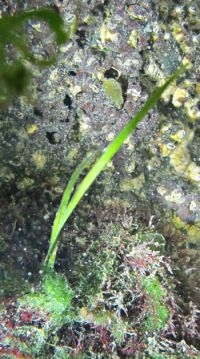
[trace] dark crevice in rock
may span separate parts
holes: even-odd
[[[61,140],[60,135],[55,131],[51,131],[53,132],[46,132],[46,136],[50,144],[57,144],[61,142]]]
[[[70,96],[67,94],[66,93],[64,100],[63,101],[64,105],[66,105],[70,110],[72,106],[72,101]]]
[[[84,29],[80,29],[76,31],[76,41],[79,47],[82,48],[86,45],[86,31]]]
[[[105,71],[104,76],[106,78],[113,78],[115,79],[119,77],[119,73],[118,72],[115,68],[112,67],[110,68],[109,69]]]

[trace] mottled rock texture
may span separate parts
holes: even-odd
[[[93,238],[101,232],[101,225],[97,225],[101,208],[116,208],[108,213],[105,220],[115,221],[117,206],[132,214],[133,218],[161,231],[168,239],[167,248],[174,262],[174,268],[187,290],[186,301],[192,300],[199,304],[199,275],[200,184],[199,121],[200,65],[199,6],[197,1],[116,1],[65,1],[0,2],[2,14],[14,13],[20,10],[50,5],[56,6],[67,26],[73,17],[77,17],[78,23],[74,38],[62,47],[55,65],[45,69],[33,68],[33,80],[27,91],[27,95],[17,99],[0,113],[0,190],[1,206],[0,221],[1,225],[0,234],[3,245],[2,253],[9,258],[1,265],[4,278],[12,278],[12,271],[23,272],[25,278],[37,275],[47,248],[52,221],[62,193],[72,171],[88,151],[101,151],[144,102],[154,87],[158,85],[186,59],[191,62],[192,67],[165,95],[156,108],[147,116],[114,159],[112,163],[98,179],[77,211],[62,238],[63,247],[60,256],[60,266],[69,256],[67,268],[77,259],[75,253],[82,250],[71,241],[81,230],[82,236]],[[40,55],[44,53],[44,49],[49,53],[54,50],[52,34],[46,29],[45,24],[36,22],[26,25],[31,48]],[[102,82],[109,78],[116,79],[122,88],[123,103],[118,106],[105,93]]]

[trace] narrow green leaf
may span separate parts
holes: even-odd
[[[50,239],[50,243],[55,243],[61,230],[64,225],[66,221],[65,216],[66,209],[71,195],[74,189],[75,184],[76,184],[79,177],[83,171],[91,162],[95,155],[90,153],[85,157],[77,167],[71,176],[67,186],[63,194],[60,205],[56,214],[53,225]],[[50,263],[54,264],[57,249],[55,246],[54,251],[54,255],[52,252],[51,258],[49,258]]]
[[[154,90],[152,94],[146,102],[136,114],[124,127],[114,139],[104,150],[101,156],[100,156],[79,185],[65,209],[65,211],[62,205],[62,215],[59,212],[61,211],[59,207],[58,212],[59,219],[62,216],[62,222],[60,219],[60,224],[62,223],[64,225],[82,198],[96,178],[100,174],[107,164],[119,150],[122,145],[127,138],[135,129],[138,123],[145,117],[148,112],[158,101],[163,93],[170,84],[175,80],[184,72],[186,67],[182,66],[173,74],[169,78],[164,84],[164,85]],[[44,265],[46,270],[52,269],[54,265],[58,240],[58,236],[62,227],[61,224],[58,228],[59,230],[55,232],[55,236],[51,237],[49,249],[46,257]],[[56,231],[53,225],[52,232]]]

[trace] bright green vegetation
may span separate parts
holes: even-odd
[[[153,332],[156,330],[161,329],[164,327],[167,322],[169,315],[169,313],[167,308],[164,303],[163,305],[165,294],[166,294],[161,284],[158,279],[154,276],[153,277],[149,276],[142,280],[142,285],[147,295],[148,301],[148,306],[149,310],[145,324],[146,329]]]
[[[45,275],[41,290],[32,294],[25,295],[20,301],[20,307],[26,305],[26,307],[42,310],[48,314],[51,321],[53,325],[60,326],[67,322],[69,318],[69,312],[71,308],[71,301],[73,297],[73,293],[67,282],[65,278],[60,275],[56,273],[49,273],[49,275]]]
[[[108,78],[110,79],[105,79],[103,83],[103,88],[106,94],[116,106],[116,107],[120,109],[122,107],[124,100],[122,94],[122,89],[120,83],[116,80],[112,78]]]
[[[23,325],[17,324],[9,336],[5,331],[5,336],[3,340],[3,345],[8,347],[13,355],[6,354],[5,358],[18,358],[18,355],[13,353],[19,353],[19,357],[26,358],[32,357],[36,358],[46,358],[45,351],[49,344],[52,347],[56,346],[58,339],[55,331],[66,323],[73,322],[74,317],[72,303],[73,293],[65,278],[59,274],[52,273],[48,276],[46,275],[40,288],[33,293],[22,296],[18,301],[18,320],[22,320],[24,321]],[[41,325],[34,324],[34,317],[39,319]],[[57,347],[58,352],[63,348]],[[64,352],[67,356],[65,348]],[[66,356],[61,357],[65,358]]]
[[[66,222],[80,201],[97,177],[103,170],[107,164],[119,150],[127,138],[135,129],[138,123],[145,117],[148,112],[159,100],[161,96],[168,86],[182,74],[185,70],[185,66],[182,66],[160,87],[155,90],[146,102],[136,114],[124,127],[114,139],[103,151],[101,156],[96,161],[79,185],[69,201],[70,196],[79,176],[82,171],[82,164],[75,171],[70,178],[69,183],[63,195],[52,229],[49,248],[44,265],[46,270],[52,269],[54,265],[59,237],[59,233]],[[64,211],[64,204],[67,204]]]
[[[160,251],[150,250],[148,244],[152,244],[153,233],[148,243],[148,233],[140,231],[143,241],[141,247],[138,243],[137,235],[129,235],[122,227],[111,226],[102,236],[88,246],[82,258],[77,258],[77,262],[74,266],[74,277],[76,281],[73,293],[64,277],[53,272],[45,276],[41,289],[32,294],[25,295],[20,301],[20,309],[26,308],[27,311],[39,312],[45,322],[41,329],[36,328],[32,330],[25,325],[15,332],[26,333],[27,330],[31,331],[31,340],[28,341],[33,344],[30,354],[36,353],[42,357],[41,354],[47,344],[54,348],[55,357],[62,358],[68,358],[73,351],[73,346],[60,345],[56,331],[63,327],[72,329],[75,336],[77,326],[82,333],[86,338],[88,350],[93,354],[93,327],[101,331],[95,335],[104,337],[112,335],[106,345],[110,345],[110,340],[117,345],[123,347],[127,335],[133,331],[137,336],[137,329],[139,324],[139,332],[145,344],[147,336],[155,337],[160,329],[164,328],[169,317],[168,307],[164,302],[166,294],[162,279],[158,279],[158,274],[162,272],[164,277]],[[146,261],[149,257],[149,262],[146,268],[155,274],[149,276],[143,269],[143,264],[139,267],[139,258]],[[80,349],[75,357],[80,358],[84,357],[84,349]],[[41,330],[40,341],[36,340]],[[128,263],[125,258],[130,258]]]
[[[16,96],[24,93],[31,77],[31,72],[29,64],[33,64],[39,66],[47,66],[53,64],[56,59],[56,54],[47,59],[37,56],[30,51],[29,43],[24,26],[28,21],[34,19],[44,21],[54,33],[56,45],[60,46],[66,42],[72,35],[72,29],[70,28],[68,34],[65,30],[63,21],[58,13],[51,8],[47,9],[42,9],[25,11],[11,16],[5,16],[0,19],[0,107],[7,104],[12,99]],[[7,49],[12,49],[11,54]]]
[[[53,226],[51,234],[50,243],[54,242],[56,237],[57,238],[66,221],[65,216],[66,209],[68,205],[70,198],[72,192],[75,184],[83,171],[88,165],[94,156],[93,154],[90,154],[84,158],[80,164],[77,167],[73,173],[64,192],[59,208],[59,210],[56,215]],[[50,260],[49,264],[53,267],[55,261],[56,251],[56,247],[55,247],[49,260]]]

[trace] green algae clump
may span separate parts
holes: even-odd
[[[59,326],[65,323],[68,319],[69,312],[71,308],[71,304],[73,293],[66,280],[64,277],[57,273],[53,273],[46,274],[43,282],[41,291],[36,291],[35,293],[26,295],[20,299],[20,307],[25,305],[32,309],[36,309],[41,310],[48,314],[50,320],[54,325]]]
[[[149,276],[144,279],[142,284],[148,298],[148,314],[145,323],[145,328],[149,331],[155,331],[163,328],[166,324],[169,317],[169,312],[167,308],[163,302],[164,302],[165,291],[162,285],[156,277],[151,277]]]
[[[106,95],[113,103],[119,110],[122,106],[124,102],[123,96],[122,93],[122,88],[119,82],[116,80],[112,78],[110,78],[103,81],[103,88]]]

